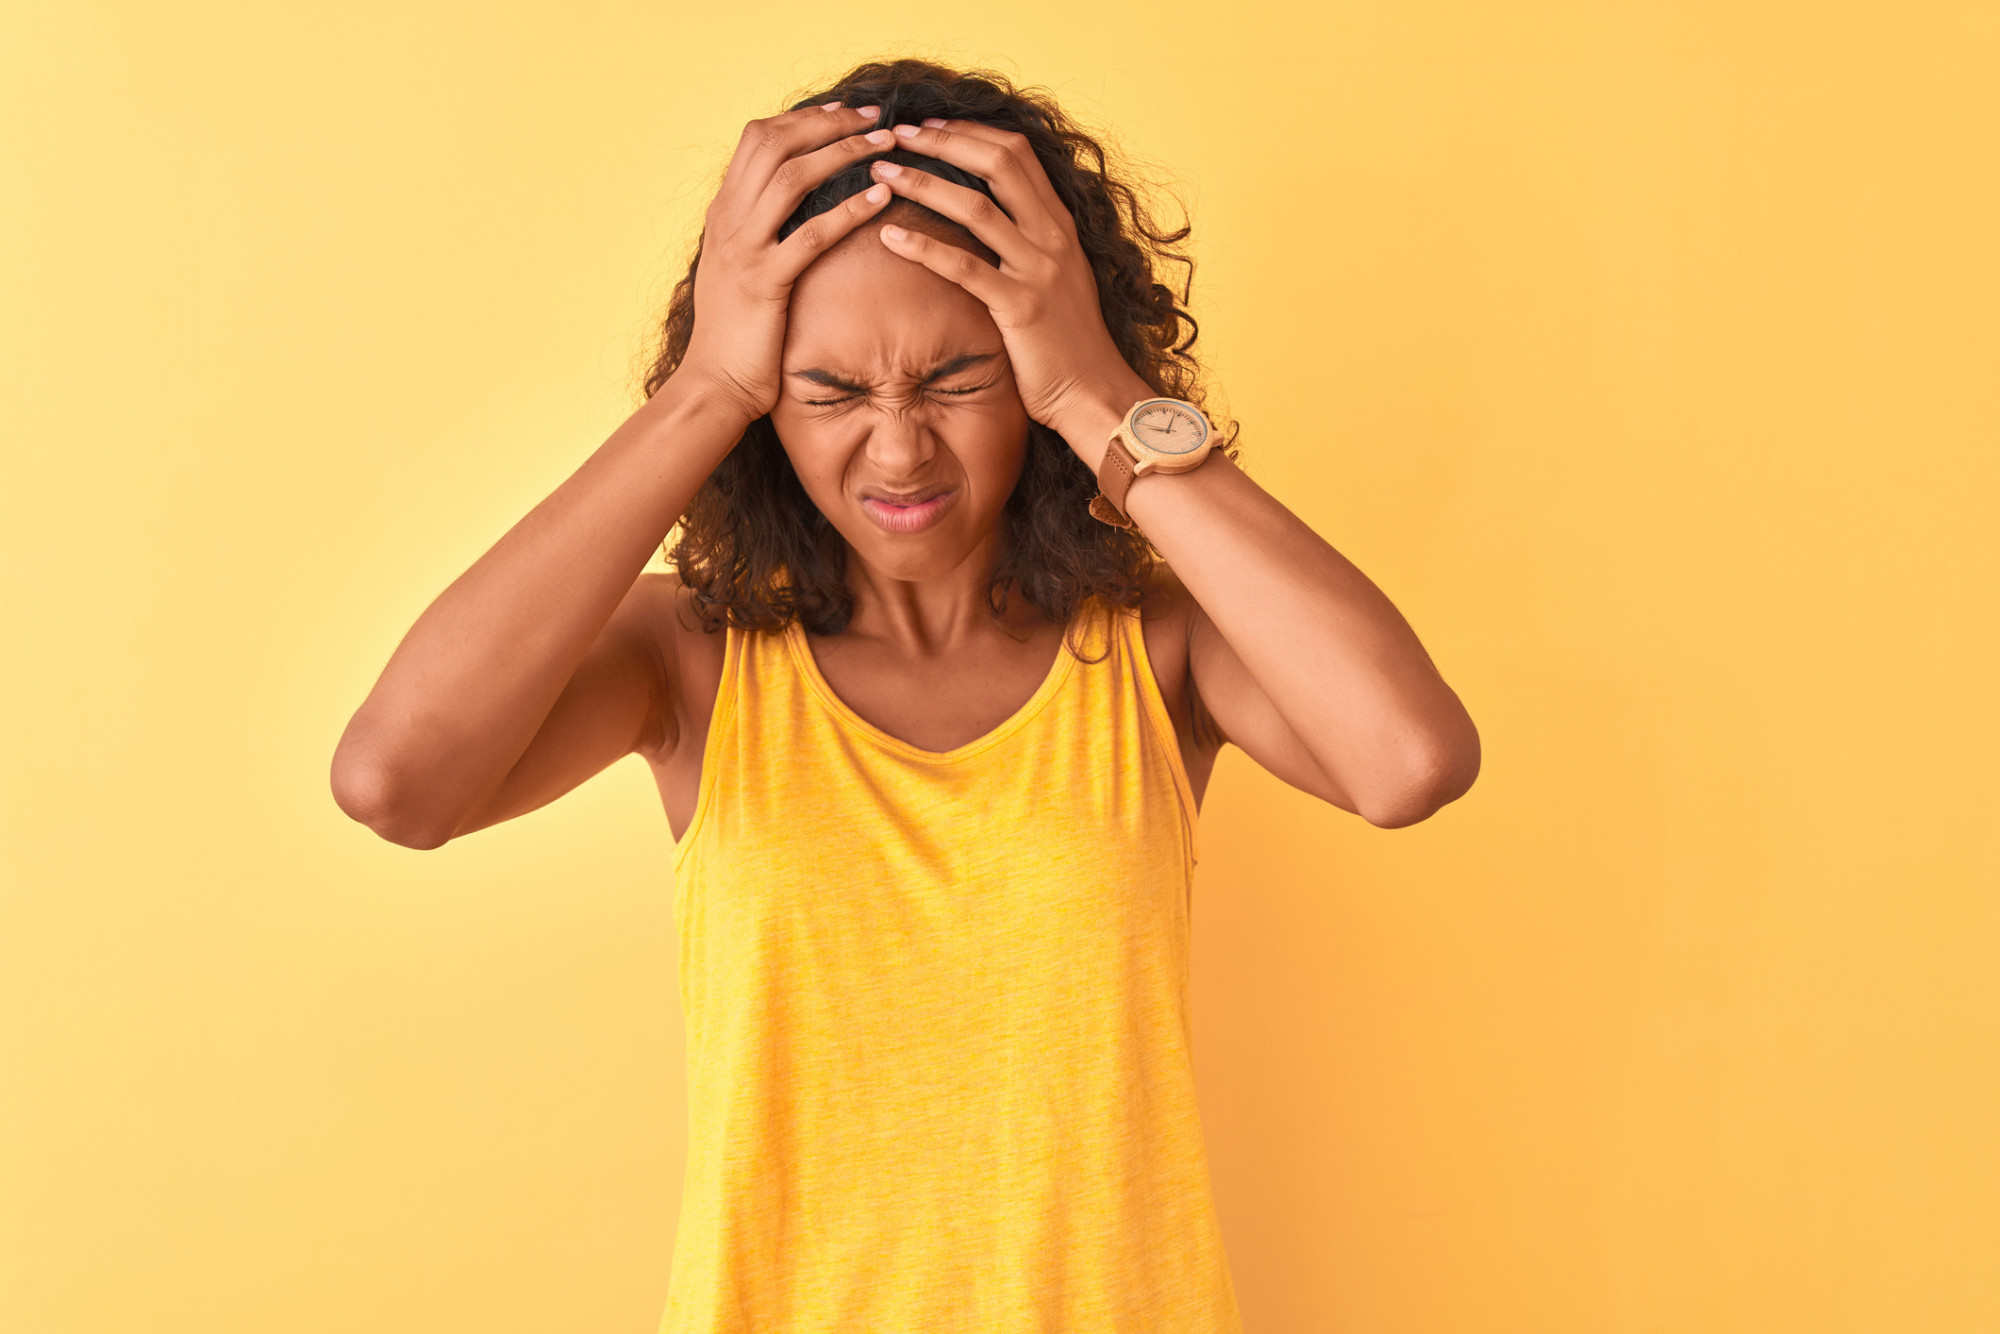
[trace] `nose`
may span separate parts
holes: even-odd
[[[878,470],[878,475],[887,478],[907,478],[923,473],[937,449],[937,440],[928,417],[919,404],[906,402],[885,405],[875,413],[866,447],[869,458]]]

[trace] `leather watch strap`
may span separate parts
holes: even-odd
[[[1124,502],[1130,486],[1136,475],[1136,460],[1115,434],[1109,441],[1098,469],[1099,494],[1090,504],[1091,513],[1102,520],[1115,526],[1130,528],[1136,527],[1124,511]]]

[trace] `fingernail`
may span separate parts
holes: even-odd
[[[894,177],[901,174],[902,168],[895,164],[886,161],[879,160],[871,164],[876,173],[885,177]]]
[[[864,192],[864,197],[872,203],[879,203],[886,199],[890,193],[887,187],[877,183]]]
[[[888,145],[894,142],[893,136],[886,130],[877,129],[869,132],[862,136],[866,141],[878,145]]]
[[[835,101],[824,104],[821,104],[821,110],[832,111],[840,109],[843,104],[839,101]]]
[[[942,127],[945,123],[945,119],[937,117],[932,117],[923,119],[922,125],[933,128]]]
[[[887,239],[900,241],[906,237],[907,233],[904,228],[889,223],[880,229],[882,235]]]
[[[856,108],[858,114],[865,118],[873,118],[880,114],[880,106],[869,106]]]
[[[914,137],[920,132],[919,127],[907,124],[899,124],[894,127],[894,133],[906,139]]]

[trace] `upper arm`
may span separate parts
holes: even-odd
[[[1198,603],[1187,596],[1188,692],[1196,734],[1217,749],[1225,742],[1235,744],[1262,767],[1291,786],[1358,815],[1358,804],[1315,758]]]
[[[461,819],[451,835],[455,837],[505,821],[546,805],[630,753],[640,753],[657,762],[669,756],[679,735],[673,699],[675,681],[674,612],[679,580],[671,574],[642,573],[624,597],[568,681],[528,745],[499,785]]]

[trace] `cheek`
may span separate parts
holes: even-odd
[[[962,461],[969,472],[977,472],[982,479],[1003,492],[1010,492],[1025,463],[1028,443],[1029,420],[1024,412],[999,411],[965,423],[960,450]]]
[[[851,418],[829,419],[798,411],[787,411],[781,405],[772,412],[772,421],[782,447],[809,493],[818,493],[830,485],[836,487],[843,470],[865,432],[857,429]]]
[[[980,452],[980,470],[989,487],[1004,496],[1010,494],[1022,471],[1026,456],[1025,430],[993,436],[986,440]]]

